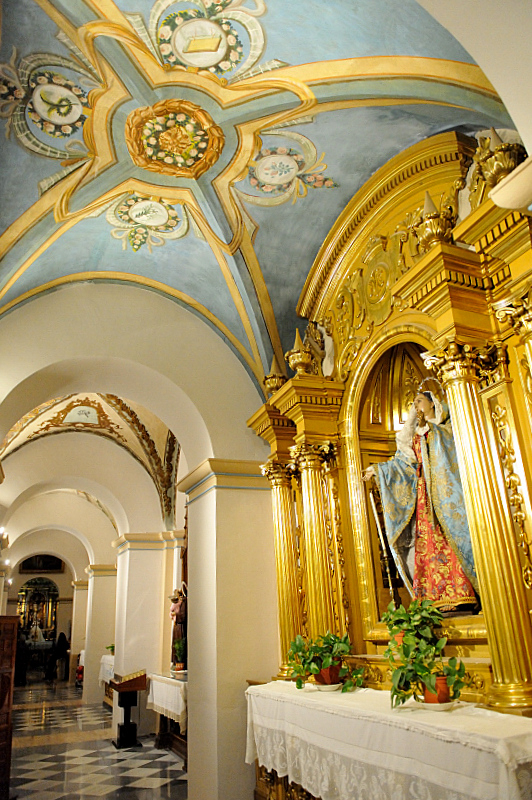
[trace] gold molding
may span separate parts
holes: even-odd
[[[384,222],[392,211],[397,222],[407,213],[412,211],[422,198],[422,190],[432,190],[439,193],[443,186],[451,187],[456,180],[464,181],[474,152],[476,141],[457,133],[447,133],[434,136],[415,145],[393,158],[377,171],[354,196],[340,216],[323,243],[307,278],[297,306],[297,312],[302,316],[316,321],[323,318],[342,282],[348,277],[353,258],[352,247],[361,252],[370,235],[380,233],[379,226],[386,224],[388,230],[392,221]]]

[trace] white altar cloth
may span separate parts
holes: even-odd
[[[277,681],[247,688],[248,714],[247,764],[255,761],[300,785],[314,796],[326,800],[470,800],[530,800],[532,796],[532,720],[487,710],[462,702],[449,711],[434,712],[414,704],[392,711],[389,692],[361,689],[351,693],[307,691],[298,690],[292,682]]]
[[[99,685],[102,686],[107,683],[114,679],[114,655],[107,654],[102,656],[100,661],[99,678]]]
[[[147,708],[152,709],[158,713],[170,718],[179,723],[181,733],[185,734],[187,725],[187,681],[157,674],[151,674],[148,676],[149,684],[148,689]]]

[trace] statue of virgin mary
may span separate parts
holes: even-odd
[[[380,493],[387,539],[401,577],[411,595],[417,599],[429,599],[442,611],[458,611],[478,605],[478,585],[450,418],[446,407],[432,392],[419,392],[413,402],[404,426],[396,435],[397,451],[391,460],[369,466],[363,476],[364,480],[375,477]]]

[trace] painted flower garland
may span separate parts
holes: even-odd
[[[40,130],[49,135],[58,138],[65,138],[70,136],[82,127],[87,118],[81,111],[89,108],[87,93],[73,81],[56,72],[49,70],[39,70],[32,75],[29,82],[29,87],[33,94],[27,105],[27,113],[29,118]],[[39,111],[36,105],[38,99],[44,110]],[[63,93],[57,91],[58,87],[63,87]],[[57,121],[52,121],[51,116],[55,116]]]
[[[242,61],[244,48],[237,31],[233,26],[229,19],[218,16],[233,0],[221,0],[221,2],[212,3],[206,7],[205,12],[193,9],[175,12],[167,16],[163,21],[157,32],[157,41],[160,53],[164,62],[170,66],[182,65],[187,66],[186,62],[175,52],[172,42],[175,33],[183,24],[192,20],[210,20],[215,23],[225,37],[226,47],[222,60],[205,68],[217,75],[221,75],[234,69]]]

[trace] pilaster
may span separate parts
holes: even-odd
[[[72,608],[72,621],[70,651],[71,651],[70,662],[70,680],[72,683],[75,679],[75,672],[77,664],[77,658],[85,646],[87,619],[88,595],[88,588],[89,584],[88,580],[76,580],[71,583],[73,589]]]
[[[88,566],[85,571],[88,576],[88,594],[83,691],[83,698],[85,702],[101,702],[103,691],[99,685],[99,672],[101,656],[106,653],[106,647],[114,642],[115,628],[115,614],[117,571],[116,566],[111,564],[94,564]]]
[[[248,679],[267,681],[277,672],[280,663],[278,618],[276,611],[276,595],[274,535],[272,529],[272,494],[259,462],[212,458],[200,463],[178,485],[178,490],[187,493],[188,522],[189,630],[188,669],[190,677],[188,696],[189,717],[188,736],[189,749],[188,782],[190,797],[226,797],[232,800],[246,800],[253,794],[254,771],[245,765],[241,754],[245,749],[246,706],[242,689]]]

